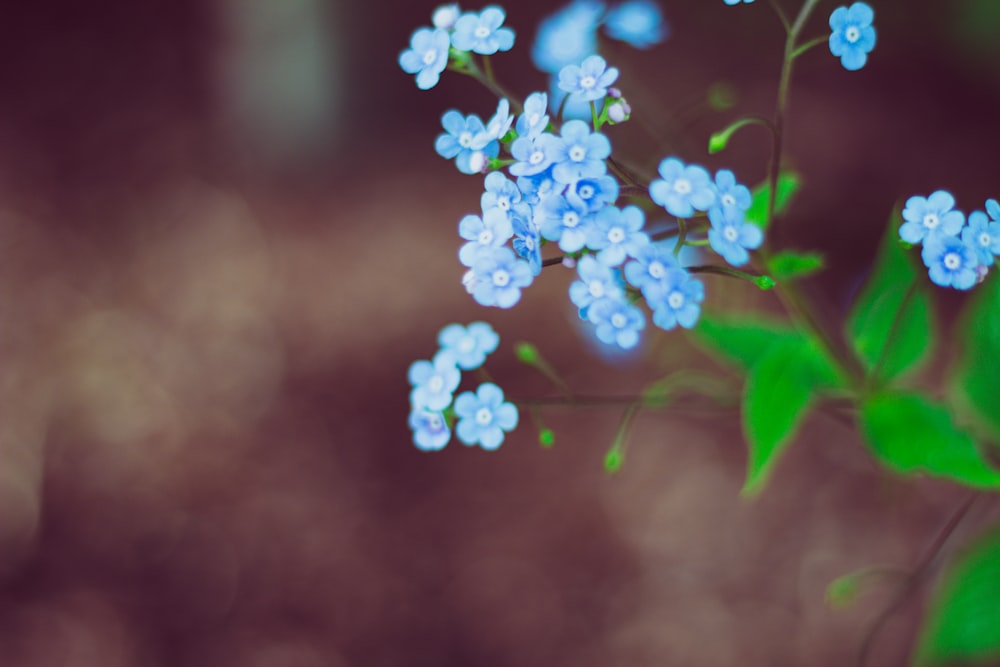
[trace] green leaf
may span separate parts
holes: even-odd
[[[819,389],[838,385],[839,381],[830,364],[815,345],[801,337],[783,337],[770,346],[762,358],[750,369],[744,389],[743,426],[749,449],[747,477],[742,493],[753,494],[762,488],[779,455],[787,446],[805,416]]]
[[[871,396],[862,403],[859,416],[861,431],[874,454],[890,469],[902,474],[921,473],[950,479],[971,487],[984,488],[1000,488],[1000,473],[985,462],[971,437],[956,427],[948,410],[942,405],[933,402],[919,394],[908,392],[885,392]]]
[[[994,278],[979,286],[974,299],[963,316],[959,335],[963,356],[953,376],[953,383],[957,394],[956,399],[964,409],[971,411],[976,420],[988,428],[996,439],[1000,440],[1000,375],[997,371],[995,360],[1000,359],[1000,282]]]
[[[768,263],[768,269],[777,281],[787,281],[808,276],[824,268],[824,258],[820,253],[814,252],[801,253],[794,251],[782,251],[772,256]]]
[[[753,223],[764,229],[768,227],[770,222],[767,217],[770,193],[770,184],[765,182],[753,190],[751,205],[745,215],[746,221]],[[777,194],[775,202],[775,215],[781,215],[786,211],[793,196],[802,184],[797,173],[787,171],[779,174],[777,186]]]
[[[919,275],[910,258],[897,240],[895,224],[891,223],[883,239],[876,261],[875,267],[864,288],[856,300],[848,318],[848,338],[867,372],[876,370],[881,380],[888,381],[916,367],[933,347],[934,327],[929,295],[918,285]],[[892,220],[899,216],[895,211]]]
[[[728,318],[719,318],[703,313],[692,333],[696,342],[711,355],[720,360],[740,367],[745,371],[753,367],[777,340],[797,338],[798,334],[788,325],[783,323],[758,319]]]
[[[918,638],[915,663],[919,666],[964,664],[996,665],[1000,659],[1000,561],[1000,530],[993,529],[950,567],[932,600],[927,618]]]

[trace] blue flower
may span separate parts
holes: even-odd
[[[721,213],[728,217],[732,217],[741,219],[750,206],[752,201],[751,193],[747,187],[738,183],[732,171],[728,170],[721,170],[716,173],[715,181],[716,197],[715,208],[721,209]]]
[[[542,243],[538,226],[532,220],[529,212],[529,216],[515,215],[513,219],[514,238],[512,245],[516,253],[527,261],[531,269],[533,275],[537,276],[541,272],[542,264],[541,247]]]
[[[616,201],[619,194],[619,184],[612,176],[603,175],[595,178],[583,178],[570,185],[565,194],[568,200],[575,205],[583,207],[589,211],[595,212]]]
[[[550,197],[559,194],[564,186],[556,183],[552,177],[551,164],[550,167],[536,174],[518,176],[517,184],[525,199],[531,206],[537,206]]]
[[[930,279],[939,286],[967,290],[976,284],[978,276],[977,269],[976,248],[957,237],[944,234],[930,234],[925,238],[921,255],[922,259],[929,270]]]
[[[595,300],[588,310],[587,318],[596,326],[595,332],[599,340],[607,344],[615,344],[624,349],[629,349],[635,346],[639,340],[639,332],[646,326],[645,318],[641,310],[623,300],[611,298],[604,298]]]
[[[754,0],[724,0],[725,4],[731,6],[735,6],[741,2],[745,2],[746,4],[750,4],[754,2]]]
[[[485,191],[481,196],[481,206],[484,214],[492,209],[500,209],[512,223],[515,215],[530,216],[530,207],[522,201],[523,195],[515,183],[499,172],[490,172],[485,179]]]
[[[927,198],[915,196],[909,198],[902,213],[905,223],[899,228],[899,234],[902,240],[911,244],[923,243],[930,235],[939,234],[954,236],[959,234],[965,221],[965,215],[960,211],[952,210],[955,204],[954,197],[947,191],[937,190]]]
[[[992,266],[994,262],[994,256],[1000,254],[1000,221],[995,220],[991,222],[983,211],[974,211],[968,217],[968,226],[962,230],[961,237],[963,242],[975,250],[978,263],[983,266]]]
[[[455,158],[456,166],[463,173],[470,174],[478,172],[473,165],[473,156],[478,154],[487,157],[497,157],[500,143],[490,138],[482,121],[477,115],[471,114],[466,117],[456,110],[448,110],[442,117],[442,125],[446,132],[439,135],[435,142],[435,149],[439,155],[448,159]]]
[[[467,215],[459,222],[459,235],[468,242],[462,246],[459,252],[459,259],[464,266],[471,267],[484,252],[488,253],[494,248],[503,246],[513,234],[512,225],[510,219],[505,212],[496,207],[484,212],[482,217],[474,215]]]
[[[553,145],[553,176],[557,182],[568,184],[583,178],[592,178],[606,174],[607,168],[604,160],[610,155],[611,149],[610,143],[604,135],[597,132],[592,133],[588,124],[580,120],[571,120],[564,123],[561,129],[561,135]]]
[[[533,280],[533,274],[527,262],[517,258],[514,252],[506,247],[493,247],[482,253],[471,268],[473,272],[472,296],[477,302],[485,306],[495,306],[506,309],[515,305],[520,299],[521,289],[530,285]]]
[[[410,48],[400,53],[398,60],[400,66],[407,74],[416,74],[416,83],[419,89],[426,90],[432,88],[438,83],[441,74],[445,69],[448,63],[449,37],[447,31],[422,28],[415,31],[411,37]]]
[[[422,360],[413,362],[409,368],[408,373],[409,382],[413,387],[410,396],[411,405],[414,409],[421,408],[426,408],[433,411],[442,411],[452,403],[452,394],[459,384],[460,380],[460,373],[451,354],[439,351],[432,361]]]
[[[506,17],[505,12],[502,8],[495,6],[488,6],[479,15],[472,12],[463,14],[455,23],[451,39],[452,46],[461,51],[471,51],[484,55],[491,55],[501,51],[507,51],[512,48],[515,36],[514,31],[509,28],[501,27]]]
[[[561,113],[561,120],[574,119],[580,119],[590,122],[592,115],[589,101],[566,92],[560,88],[558,75],[553,75],[549,81],[549,100],[552,113]],[[604,99],[596,100],[596,107],[599,113],[603,109]]]
[[[600,55],[591,55],[584,59],[580,65],[570,64],[562,68],[559,73],[559,88],[571,95],[571,99],[594,101],[604,98],[607,94],[607,88],[618,79],[618,69],[613,67],[608,68],[605,60]]]
[[[626,280],[631,284],[641,290],[647,301],[656,301],[667,287],[667,278],[670,271],[678,267],[677,261],[673,254],[662,245],[650,243],[638,249],[633,260],[625,264],[624,273]]]
[[[593,256],[585,255],[577,262],[577,268],[579,280],[572,282],[569,288],[569,296],[571,301],[579,310],[580,319],[586,319],[589,307],[597,300],[608,299],[624,300],[625,294],[619,273],[611,268],[599,262]]]
[[[664,280],[655,291],[653,299],[644,291],[648,303],[653,312],[653,323],[665,330],[671,330],[677,325],[689,329],[695,325],[700,314],[700,304],[704,298],[704,289],[703,284],[683,269],[676,267],[668,270]]]
[[[993,221],[1000,221],[1000,203],[995,199],[989,199],[986,203],[986,210],[988,214]]]
[[[670,214],[682,218],[692,217],[695,210],[707,211],[716,201],[715,187],[708,173],[703,167],[695,165],[685,166],[678,158],[668,158],[661,161],[658,170],[662,178],[652,181],[649,188],[650,198],[656,203],[664,207]]]
[[[708,215],[711,225],[708,235],[710,246],[732,266],[741,266],[747,263],[749,256],[747,250],[757,248],[761,245],[763,238],[762,230],[754,224],[745,222],[742,213],[727,215],[722,208],[714,207],[708,211]]]
[[[623,263],[628,256],[635,257],[640,249],[649,244],[649,237],[641,231],[645,220],[642,210],[635,206],[631,205],[622,208],[607,206],[596,213],[593,224],[588,227],[587,247],[598,251],[597,258],[601,263],[610,266],[617,266]]]
[[[460,8],[458,4],[443,5],[438,7],[434,12],[432,18],[432,22],[435,27],[446,30],[451,30],[460,16]]]
[[[866,63],[868,53],[872,51],[876,43],[876,31],[872,24],[874,16],[873,10],[866,2],[856,2],[848,7],[844,6],[836,8],[830,15],[829,22],[832,32],[829,38],[830,51],[834,56],[839,57],[844,68],[851,71],[860,70]]]
[[[663,21],[662,13],[658,5],[651,0],[628,0],[610,10],[605,19],[604,28],[609,37],[627,43],[636,48],[645,49],[661,42],[666,36],[666,27]]]
[[[537,36],[532,48],[532,59],[536,67],[542,71],[551,74],[556,74],[566,65],[580,63],[583,59],[597,51],[596,33],[605,9],[604,3],[590,0],[578,0],[546,18],[540,23]]]
[[[440,411],[436,411],[425,408],[414,408],[409,415],[409,426],[413,432],[413,440],[418,449],[425,451],[436,451],[445,447],[451,438],[451,432],[445,419]]]
[[[507,133],[513,124],[514,118],[510,114],[510,104],[508,100],[504,98],[499,101],[496,113],[487,123],[485,127],[485,133],[490,140],[501,140]]]
[[[547,170],[554,160],[557,140],[555,136],[549,133],[542,133],[535,136],[522,136],[513,141],[510,148],[511,155],[517,161],[509,167],[510,173],[515,176],[532,176]]]
[[[519,137],[530,137],[537,136],[546,130],[549,120],[547,113],[547,95],[543,92],[536,92],[529,95],[525,101],[523,112],[517,119],[516,128]]]
[[[473,370],[481,366],[488,355],[497,349],[499,342],[499,337],[490,325],[485,322],[477,321],[470,324],[466,327],[456,323],[445,326],[439,333],[438,342],[442,349],[450,354],[459,368],[463,370]]]
[[[455,402],[455,413],[459,420],[456,426],[456,435],[465,445],[479,444],[485,450],[496,450],[504,441],[504,433],[513,430],[517,425],[519,416],[517,408],[512,403],[504,401],[503,391],[494,383],[485,383],[480,385],[475,394],[471,392],[465,392],[458,396]]]
[[[568,253],[578,252],[586,245],[587,229],[592,222],[592,215],[584,208],[575,205],[562,195],[548,197],[536,210],[536,214],[540,219],[539,227],[542,237],[550,241],[557,241],[561,250]]]

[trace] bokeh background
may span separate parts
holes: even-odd
[[[739,498],[745,458],[737,414],[643,413],[636,423],[624,468],[609,478],[601,469],[619,414],[607,409],[545,413],[558,438],[553,449],[539,448],[529,419],[493,454],[455,444],[432,456],[415,450],[406,427],[409,362],[432,355],[440,326],[488,317],[503,339],[489,368],[510,395],[542,395],[552,388],[513,360],[510,343],[532,339],[580,391],[630,393],[677,364],[706,364],[682,333],[652,334],[639,354],[613,361],[601,357],[576,327],[565,292],[569,272],[547,272],[511,312],[487,311],[473,304],[458,280],[456,221],[477,209],[481,185],[432,152],[441,113],[449,107],[489,116],[496,103],[472,81],[447,73],[438,87],[422,93],[395,63],[413,28],[428,24],[434,3],[315,0],[119,0],[5,4],[0,32],[0,665],[7,667],[458,665],[849,665],[870,625],[893,596],[891,581],[876,585],[853,609],[834,613],[824,603],[824,587],[837,575],[877,562],[911,567],[964,496],[947,484],[891,479],[871,462],[851,430],[823,415],[812,418],[759,499]],[[830,269],[806,285],[829,326],[837,326],[864,277],[893,204],[909,195],[950,188],[965,211],[1000,193],[1000,11],[993,0],[876,1],[879,42],[866,69],[849,74],[821,46],[800,61],[794,79],[787,151],[806,184],[773,244],[825,250]],[[611,43],[603,53],[617,65],[635,120],[609,131],[617,151],[650,170],[667,154],[734,170],[745,183],[763,179],[769,145],[766,134],[748,128],[720,156],[705,156],[707,135],[741,114],[771,114],[781,53],[782,30],[766,2],[732,8],[714,0],[663,1],[671,38],[645,53]],[[527,57],[537,21],[562,3],[510,0],[505,6],[519,43],[495,62],[500,77],[521,96],[546,85]],[[874,665],[904,664],[929,590],[922,586],[877,637]],[[774,299],[717,279],[707,284],[713,306],[775,309]],[[709,84],[729,82],[739,96],[735,110],[713,113],[702,105]],[[944,554],[997,516],[985,501],[975,505]],[[964,296],[940,294],[942,340]],[[806,34],[822,34],[833,3],[823,3]]]

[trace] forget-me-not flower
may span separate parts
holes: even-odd
[[[717,172],[715,178],[716,201],[713,208],[718,208],[723,215],[727,217],[742,219],[745,213],[750,207],[752,200],[751,193],[747,187],[738,183],[732,171],[723,169]]]
[[[411,405],[415,408],[426,408],[433,411],[442,411],[452,403],[452,394],[459,384],[460,380],[460,372],[451,353],[439,351],[431,361],[419,360],[412,363],[408,371],[408,378],[413,388],[410,395]]]
[[[930,234],[924,240],[921,255],[923,261],[929,270],[929,278],[936,284],[943,287],[951,287],[961,290],[967,290],[976,284],[978,278],[976,248],[958,237],[945,234]]]
[[[446,68],[448,61],[448,55],[450,39],[447,32],[439,29],[433,30],[426,28],[422,28],[415,31],[411,37],[410,48],[400,53],[398,60],[400,66],[407,74],[416,74],[416,83],[419,89],[426,90],[432,88],[438,83],[441,74]]]
[[[584,208],[575,205],[562,195],[555,195],[546,199],[535,211],[541,234],[546,240],[558,242],[560,249],[568,253],[577,252],[585,246],[589,226],[592,222],[592,214]]]
[[[625,294],[619,272],[600,262],[590,255],[585,255],[577,262],[577,269],[579,280],[572,282],[569,288],[569,296],[572,303],[578,307],[580,319],[586,319],[588,308],[596,301],[602,299],[624,300]]]
[[[598,339],[607,344],[615,344],[624,349],[632,349],[639,341],[639,332],[646,326],[645,317],[640,309],[624,300],[609,298],[603,298],[593,301],[587,312],[587,319],[596,326],[595,332]]]
[[[410,427],[413,432],[413,440],[418,449],[425,451],[437,451],[446,446],[451,437],[451,432],[445,419],[441,412],[419,407],[411,410],[408,421]]]
[[[513,141],[510,147],[511,155],[517,161],[509,167],[510,173],[515,176],[530,176],[538,174],[546,170],[554,161],[557,140],[555,136],[546,132],[533,136],[522,136]]]
[[[517,133],[519,137],[537,136],[547,129],[549,118],[547,114],[547,95],[543,92],[535,92],[526,97],[522,114],[518,118],[516,124]]]
[[[859,70],[866,64],[868,53],[872,51],[876,43],[876,31],[872,24],[874,16],[873,10],[866,2],[856,2],[849,6],[838,7],[830,15],[829,22],[832,32],[829,38],[829,47],[832,54],[840,58],[843,68],[852,71]]]
[[[494,383],[482,383],[475,393],[465,392],[459,395],[455,402],[455,413],[459,420],[456,426],[456,435],[465,445],[479,444],[484,450],[496,450],[504,441],[504,433],[512,430],[518,425],[518,409],[511,403],[505,401],[503,391]]]
[[[716,197],[715,187],[708,173],[703,167],[696,165],[687,166],[677,158],[667,158],[660,162],[658,169],[661,178],[651,182],[649,189],[650,198],[656,203],[664,207],[670,214],[682,218],[692,217],[695,210],[706,211],[715,203]]]
[[[991,221],[983,211],[973,211],[968,217],[968,224],[962,231],[961,240],[975,250],[978,263],[983,266],[992,266],[994,262],[994,256],[1000,254],[1000,221],[996,220]]]
[[[939,189],[926,198],[919,196],[912,196],[906,202],[902,215],[905,221],[899,230],[900,238],[907,243],[916,244],[923,242],[928,237],[935,234],[955,236],[959,234],[965,221],[965,215],[960,211],[954,210],[955,200],[949,192]]]
[[[478,14],[471,12],[466,13],[459,17],[454,26],[454,31],[451,36],[451,44],[460,51],[471,51],[483,55],[491,55],[501,51],[507,51],[512,48],[515,36],[514,31],[506,27],[501,27],[506,17],[504,10],[497,6],[488,6]]]
[[[532,48],[532,61],[541,71],[555,75],[566,65],[580,63],[583,59],[597,52],[596,33],[605,9],[604,2],[589,0],[576,0],[570,5],[546,18],[540,23],[536,39]]]
[[[440,5],[433,13],[432,18],[433,25],[437,28],[445,30],[451,30],[460,16],[461,12],[458,4]]]
[[[463,370],[473,370],[481,366],[488,355],[496,350],[499,344],[499,337],[490,324],[480,321],[470,323],[467,327],[456,323],[445,326],[439,333],[438,340],[441,349],[451,354],[457,366]]]
[[[608,67],[606,61],[600,55],[591,55],[584,59],[580,65],[570,64],[562,68],[559,73],[559,88],[570,94],[572,100],[594,101],[604,98],[607,94],[607,88],[618,79],[618,68]]]
[[[512,244],[514,251],[528,262],[532,272],[536,276],[541,272],[542,264],[541,248],[542,242],[539,228],[533,221],[531,214],[525,215],[516,214],[513,218],[514,237]]]
[[[503,246],[513,235],[512,223],[507,214],[498,208],[492,208],[484,213],[482,217],[470,214],[463,217],[459,224],[459,235],[468,242],[460,248],[459,255],[460,262],[467,267],[471,267],[484,252],[489,252],[494,248]]]
[[[658,300],[667,287],[667,277],[670,270],[678,267],[677,261],[673,254],[663,245],[659,243],[650,243],[638,249],[633,260],[626,263],[624,267],[624,274],[627,281],[634,286],[640,289],[649,303]]]
[[[712,227],[708,230],[708,239],[711,247],[729,263],[733,266],[741,266],[747,263],[749,256],[747,250],[757,248],[761,245],[763,238],[762,230],[756,225],[745,221],[742,212],[735,215],[727,215],[722,208],[714,207],[707,212]]]
[[[607,174],[593,178],[583,178],[571,184],[567,189],[565,195],[572,203],[581,205],[591,212],[595,212],[616,201],[619,194],[619,186],[617,180]]]
[[[533,280],[533,272],[526,261],[518,258],[509,247],[492,247],[480,254],[471,268],[474,273],[474,281],[472,291],[473,298],[482,305],[504,308],[511,308],[519,301],[522,289],[530,285]]]
[[[657,3],[652,0],[628,0],[614,7],[607,13],[604,23],[604,29],[608,36],[614,39],[625,42],[636,48],[645,49],[661,42],[666,36],[666,29],[661,10]]]
[[[570,120],[563,124],[560,134],[553,146],[553,176],[559,183],[570,184],[582,178],[591,178],[603,175],[607,170],[605,159],[610,155],[611,149],[610,143],[604,135],[598,132],[591,132],[590,126],[581,120]]]
[[[754,0],[724,0],[725,4],[730,6],[734,6],[743,2],[747,4],[750,4],[754,2]]]
[[[633,205],[620,208],[613,206],[607,206],[598,211],[594,217],[593,222],[587,229],[587,247],[598,251],[597,260],[608,266],[617,266],[623,263],[628,256],[635,257],[640,249],[649,243],[649,237],[641,231],[645,220],[642,210]]]
[[[481,119],[475,114],[464,116],[456,110],[449,110],[442,115],[442,125],[446,132],[439,135],[435,142],[435,149],[438,154],[448,159],[455,158],[456,167],[463,173],[470,174],[478,172],[472,156],[496,157],[499,152],[499,142],[490,138]]]
[[[682,268],[675,267],[668,270],[664,280],[655,292],[656,299],[650,300],[649,295],[644,291],[648,304],[653,312],[653,323],[665,330],[671,330],[677,325],[689,329],[695,325],[700,314],[700,304],[704,298],[704,285]]]

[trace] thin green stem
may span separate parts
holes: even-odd
[[[792,54],[792,58],[797,58],[814,47],[829,41],[829,35],[822,35],[811,40],[796,48]]]
[[[790,31],[791,27],[787,16],[782,8],[778,3],[777,0],[770,0],[770,4],[776,13],[784,28],[787,34]]]
[[[687,225],[684,218],[678,218],[678,235],[673,252],[675,257],[679,256],[680,252],[684,246],[687,234]]]

